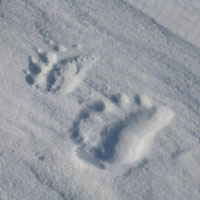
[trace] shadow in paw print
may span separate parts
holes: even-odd
[[[59,46],[55,45],[53,49],[58,52],[59,52]]]
[[[26,81],[29,85],[33,85],[34,83],[34,79],[31,75],[27,75],[26,77]]]
[[[36,64],[32,61],[31,57],[29,57],[29,69],[30,73],[34,76],[38,75],[41,71],[41,68]]]
[[[96,112],[101,112],[105,109],[105,105],[103,101],[97,101],[99,102],[95,102],[91,107],[90,105],[90,109]]]
[[[103,161],[112,161],[114,157],[115,148],[117,144],[119,141],[119,137],[122,130],[124,129],[125,125],[123,121],[119,121],[119,122],[115,124],[110,126],[111,127],[107,127],[101,132],[102,140],[101,144],[99,147],[95,148],[94,147],[91,151],[94,155],[97,158]]]
[[[90,113],[94,113],[103,112],[105,108],[105,105],[103,101],[98,101],[96,102],[92,105],[88,107],[80,113],[78,117],[73,124],[71,132],[72,132],[71,139],[75,141],[76,143],[80,143],[83,142],[83,138],[80,134],[80,127],[81,121],[85,121],[90,117]]]
[[[74,57],[70,57],[72,58],[67,58],[63,59],[58,63],[55,65],[54,66],[52,70],[48,73],[47,80],[47,91],[50,92],[54,93],[60,89],[64,83],[64,76],[63,78],[62,74],[66,68],[67,63],[71,62],[77,58]]]
[[[112,95],[110,99],[112,99],[110,100],[116,104],[119,104],[120,103],[120,99],[121,95],[119,94],[114,94],[116,95]]]
[[[136,95],[135,98],[135,102],[138,106],[141,105],[141,100],[139,95]]]
[[[33,85],[35,81],[34,78],[35,77],[41,72],[41,68],[38,66],[40,65],[38,65],[31,60],[33,59],[29,56],[28,60],[29,64],[29,70],[30,74],[27,74],[25,70],[24,73],[26,74],[26,78],[25,78],[27,83],[30,85]]]
[[[58,64],[54,65],[53,69],[48,73],[47,80],[47,90],[48,92],[52,92],[54,93],[61,88],[61,87],[64,82],[64,77],[61,76],[61,71],[65,70],[64,69],[65,64],[66,65],[68,61],[67,59],[62,59],[64,60],[61,60]]]
[[[60,89],[64,82],[64,79],[61,75],[61,69],[55,67],[52,71],[50,71],[47,77],[47,91],[50,92],[54,93],[58,90]]]
[[[38,56],[41,61],[46,64],[50,63],[49,62],[49,61],[47,57],[46,53],[38,53]]]
[[[82,136],[80,134],[80,124],[82,120],[87,120],[85,119],[89,118],[89,112],[87,111],[82,111],[75,122],[73,123],[72,132],[71,139],[73,140],[77,143],[81,143],[83,140]]]
[[[38,160],[43,161],[45,160],[45,157],[44,156],[40,156],[39,155]]]

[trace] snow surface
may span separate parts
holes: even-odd
[[[102,1],[84,0],[57,0],[53,1],[19,0],[0,0],[0,112],[0,200],[41,200],[45,199],[76,200],[98,199],[121,200],[147,200],[166,199],[197,200],[200,196],[200,131],[199,127],[200,115],[200,58],[198,21],[200,14],[196,11],[200,6],[200,1],[177,1],[173,0],[158,2],[154,1],[116,0]],[[182,16],[188,16],[188,23]],[[190,32],[190,25],[194,31]]]
[[[175,33],[184,39],[188,41],[194,45],[198,47],[200,47],[200,30],[199,26],[200,16],[200,5],[199,0],[147,0],[149,1],[143,0],[126,0],[126,1],[142,11],[152,17],[158,22],[162,25],[164,26],[174,33]]]

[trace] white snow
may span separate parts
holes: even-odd
[[[125,0],[129,3],[135,7],[139,9],[151,17],[174,33],[185,39],[195,46],[200,47],[200,30],[199,26],[200,14],[199,9],[200,11],[200,5],[198,0],[159,0],[147,0],[149,1],[143,0]]]
[[[32,0],[0,0],[0,161],[0,200],[39,200],[43,199],[54,200],[86,200],[90,199],[101,200],[146,200],[165,199],[198,200],[200,195],[200,131],[199,127],[200,115],[200,54],[199,15],[200,2],[193,0],[188,1],[184,0],[143,1],[133,0],[85,1],[69,0],[40,1]]]

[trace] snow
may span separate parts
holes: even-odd
[[[123,0],[97,1],[57,0],[53,1],[19,0],[1,0],[0,5],[0,115],[0,199],[5,200],[31,199],[67,200],[108,199],[117,200],[178,199],[185,200],[198,199],[200,195],[200,159],[199,155],[200,131],[199,127],[200,113],[200,62],[198,14],[199,1],[174,1],[149,1]]]
[[[200,47],[200,30],[199,25],[200,15],[199,13],[200,5],[198,0],[169,0],[171,1],[165,0],[160,1],[154,0],[147,0],[149,1],[141,0],[127,0],[127,2],[139,9],[148,15],[153,18],[162,25],[180,37],[186,40],[195,46]]]

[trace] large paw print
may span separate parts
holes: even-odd
[[[88,71],[96,61],[98,59],[92,55],[91,56],[81,55],[75,55],[70,57],[64,56],[58,56],[66,52],[66,48],[63,46],[59,47],[57,45],[53,52],[46,52],[41,49],[36,49],[36,51],[38,58],[35,58],[31,56],[28,57],[29,66],[27,70],[25,70],[26,78],[26,82],[30,85],[40,89],[45,92],[54,93],[58,91],[62,88],[66,94],[73,92],[80,84],[83,80]]]
[[[125,95],[121,95],[111,95],[110,98],[103,98],[86,107],[82,110],[73,124],[71,131],[71,138],[77,144],[76,153],[79,159],[84,161],[87,163],[91,163],[95,166],[104,169],[108,163],[130,163],[142,160],[149,150],[154,139],[157,133],[170,123],[174,113],[169,109],[165,107],[159,107],[153,106],[149,98],[145,96],[135,95],[135,100],[131,103],[130,99]]]

